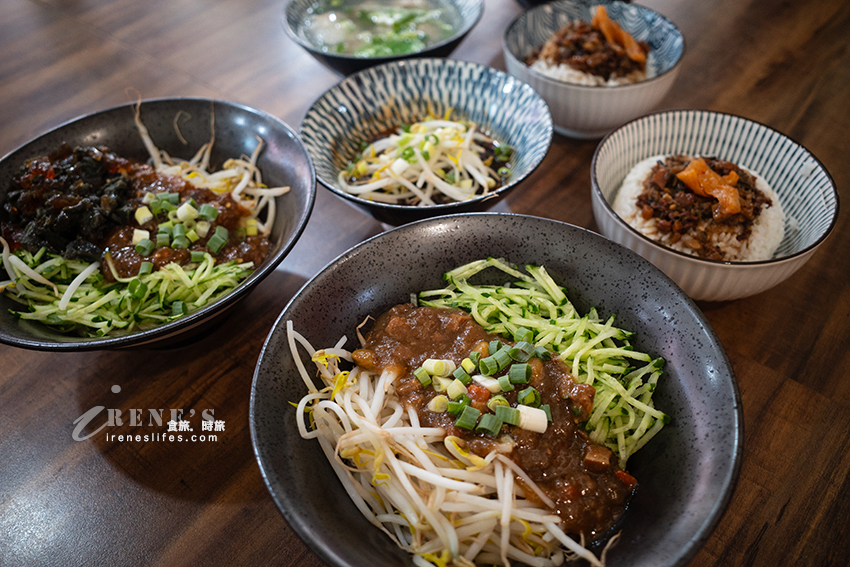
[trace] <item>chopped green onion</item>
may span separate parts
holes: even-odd
[[[544,410],[526,405],[520,405],[516,408],[520,413],[520,417],[518,425],[520,428],[540,433],[544,433],[548,426],[548,419]]]
[[[220,238],[218,234],[214,234],[207,242],[207,246],[212,253],[217,254],[225,245],[227,241],[224,239]]]
[[[204,203],[200,207],[197,218],[206,221],[212,221],[216,220],[219,213],[216,207],[208,203]]]
[[[186,236],[189,240],[189,241],[193,243],[198,241],[200,238],[199,236],[194,229],[190,229],[186,234]]]
[[[185,236],[186,232],[186,225],[181,223],[177,223],[172,225],[172,236],[176,238],[176,237]]]
[[[186,236],[178,236],[173,239],[172,244],[172,248],[188,249],[189,245],[191,244],[189,240]]]
[[[553,420],[550,407],[548,404],[544,404],[539,406],[539,409],[543,410],[545,414],[546,412],[548,422],[552,422]]]
[[[152,273],[153,267],[153,263],[148,261],[141,262],[138,274],[139,276],[148,274]]]
[[[508,375],[511,383],[516,384],[523,384],[528,383],[531,375],[531,366],[527,363],[518,363],[511,366]]]
[[[468,405],[464,407],[455,423],[456,426],[465,429],[472,430],[475,426],[480,414],[480,411]]]
[[[476,431],[480,431],[495,437],[500,432],[503,422],[495,415],[491,413],[488,413],[481,416],[481,418],[478,424],[475,428]]]
[[[488,347],[489,355],[492,356],[501,349],[502,345],[501,341],[497,340],[493,340],[489,342]]]
[[[513,334],[513,338],[517,343],[522,342],[526,342],[531,343],[533,340],[533,331],[527,328],[523,327],[519,327]]]
[[[195,228],[196,233],[202,238],[205,238],[208,234],[211,227],[210,222],[202,220],[196,223]]]
[[[481,357],[481,352],[477,351],[473,351],[469,354],[469,358],[476,366],[479,364]]]
[[[479,369],[482,375],[489,376],[495,374],[499,369],[498,364],[492,356],[488,356],[480,360],[479,365]]]
[[[434,359],[428,359],[423,362],[422,367],[430,374],[433,376],[440,376],[445,377],[453,373],[457,365],[452,360]]]
[[[520,412],[518,409],[508,406],[502,406],[500,405],[495,408],[494,412],[495,416],[505,423],[515,426],[519,424],[520,418]]]
[[[461,367],[467,374],[471,374],[475,372],[477,365],[469,358],[464,358],[461,363]]]
[[[158,232],[156,238],[156,245],[161,247],[169,245],[171,240],[170,235],[164,232]]]
[[[467,372],[463,367],[459,367],[454,370],[453,375],[456,379],[463,383],[465,386],[470,384],[472,380],[470,376]]]
[[[551,359],[551,352],[543,347],[539,346],[535,348],[534,355],[542,360],[547,361]]]
[[[414,376],[418,379],[422,386],[428,387],[432,382],[431,376],[424,367],[419,367],[413,372]]]
[[[136,244],[135,249],[137,253],[141,256],[146,257],[150,255],[153,251],[155,247],[155,243],[148,238],[143,238]]]
[[[458,379],[454,379],[449,385],[446,390],[446,394],[448,395],[450,399],[456,399],[463,395],[468,393],[467,389],[463,382]]]
[[[137,278],[133,278],[128,284],[128,290],[131,296],[135,299],[139,299],[143,298],[147,291],[148,287],[146,284]]]
[[[169,237],[172,235],[173,223],[169,221],[158,224],[158,233],[162,233],[168,235]]]
[[[154,216],[148,206],[142,206],[137,208],[134,215],[136,220],[139,225],[143,225],[148,222],[154,218]]]
[[[539,407],[541,402],[541,396],[538,390],[531,386],[519,392],[517,400],[519,404],[534,407]]]
[[[198,215],[197,209],[189,202],[185,202],[181,204],[177,210],[177,216],[181,221],[185,222],[196,219]]]
[[[509,375],[506,374],[499,377],[498,380],[502,392],[512,391],[514,388],[510,380]]]
[[[447,397],[443,395],[438,395],[431,399],[427,405],[427,407],[431,412],[440,413],[447,411],[449,401]]]
[[[440,392],[445,392],[450,384],[454,381],[445,377],[437,376],[432,376],[432,386],[435,391]]]
[[[201,262],[204,260],[205,254],[203,251],[200,251],[194,250],[190,252],[190,261],[193,262]]]
[[[511,358],[509,354],[507,349],[501,349],[491,356],[495,359],[498,366],[499,371],[503,370],[508,367],[511,362]]]
[[[495,412],[497,407],[504,406],[511,406],[507,400],[504,396],[500,395],[495,395],[490,398],[487,403],[488,409]]]
[[[453,415],[458,415],[462,411],[464,407],[470,405],[471,400],[468,396],[464,394],[456,400],[448,400],[447,405],[447,412]]]
[[[508,354],[512,360],[525,363],[530,358],[533,351],[533,346],[529,343],[523,341],[508,349]]]
[[[501,387],[498,380],[494,378],[481,375],[482,374],[477,374],[472,377],[473,381],[482,386],[486,388],[492,393],[498,393],[502,391]]]

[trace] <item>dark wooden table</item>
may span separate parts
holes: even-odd
[[[318,565],[322,564],[286,525],[265,489],[251,447],[248,425],[250,383],[261,346],[277,314],[305,281],[344,250],[384,229],[320,187],[312,219],[295,249],[222,326],[191,345],[173,350],[53,354],[0,346],[0,566],[157,565],[161,566]],[[850,549],[846,537],[850,508],[850,228],[845,211],[831,237],[806,266],[781,285],[747,300],[699,304],[721,339],[734,366],[743,399],[745,438],[743,467],[732,501],[711,537],[688,565],[787,565],[808,566],[849,565]],[[233,100],[277,115],[296,128],[312,101],[339,79],[290,41],[281,27],[282,1],[149,0],[3,0],[0,10],[0,155],[70,118],[134,100],[133,89],[145,97],[204,96]],[[660,107],[713,109],[742,115],[783,131],[810,149],[829,169],[847,203],[850,178],[850,5],[843,0],[796,2],[773,0],[645,1],[677,23],[686,37],[686,56],[678,80]],[[542,166],[498,209],[547,217],[594,229],[589,190],[589,166],[596,143],[556,137]],[[225,424],[215,443],[117,442],[110,434],[156,434],[161,428],[131,425],[132,411],[154,409],[209,412]],[[513,0],[488,0],[483,19],[452,56],[504,69],[501,34],[522,8]],[[122,418],[86,441],[73,441],[74,420],[97,405]]]

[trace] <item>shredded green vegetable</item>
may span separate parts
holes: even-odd
[[[104,336],[118,330],[125,332],[152,327],[189,314],[231,292],[253,269],[253,263],[228,262],[216,265],[213,257],[206,252],[200,262],[183,266],[173,263],[164,266],[158,270],[131,278],[119,278],[113,282],[106,281],[100,269],[92,269],[96,264],[46,254],[42,248],[36,255],[20,249],[12,253],[39,276],[38,280],[17,268],[13,262],[0,263],[7,272],[11,268],[17,277],[5,284],[6,296],[24,305],[26,309],[10,312],[21,319],[38,321],[64,333],[75,333],[86,336]],[[72,292],[64,298],[70,286]]]
[[[446,288],[419,292],[418,299],[419,305],[456,308],[466,311],[489,332],[512,338],[523,328],[531,331],[530,343],[556,353],[568,366],[576,382],[592,385],[596,391],[592,413],[583,426],[593,440],[606,446],[618,455],[621,467],[625,469],[628,458],[647,443],[670,420],[667,415],[655,408],[652,395],[664,365],[664,360],[635,350],[630,342],[634,334],[614,326],[614,315],[603,321],[594,307],[584,316],[580,315],[568,299],[564,289],[557,284],[542,266],[525,266],[526,274],[503,260],[489,258],[467,264],[444,274]],[[469,280],[489,267],[500,270],[514,279],[502,285],[473,285]]]

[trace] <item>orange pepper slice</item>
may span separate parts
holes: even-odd
[[[598,29],[610,43],[617,44],[624,48],[629,58],[636,62],[643,63],[646,61],[646,54],[643,49],[631,35],[610,18],[605,7],[601,5],[597,7],[591,22],[592,27]]]
[[[684,184],[696,194],[705,197],[715,197],[718,201],[718,205],[712,213],[716,221],[741,211],[740,196],[735,186],[739,178],[736,172],[732,171],[725,176],[721,176],[711,169],[702,157],[690,160],[686,168],[676,175]]]

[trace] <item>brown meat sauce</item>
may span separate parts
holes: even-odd
[[[556,504],[556,512],[563,519],[567,533],[582,534],[592,540],[604,534],[622,515],[632,491],[618,476],[618,459],[610,450],[591,441],[579,425],[590,413],[595,392],[591,386],[576,383],[565,365],[557,358],[545,361],[533,357],[531,384],[541,393],[542,404],[549,404],[553,420],[543,435],[504,424],[501,434],[510,436],[514,444],[510,456]],[[423,387],[413,373],[427,358],[452,359],[457,365],[475,349],[486,355],[489,341],[500,337],[489,334],[468,315],[460,311],[402,304],[394,307],[377,318],[367,335],[364,347],[353,353],[355,362],[372,371],[391,370],[397,372],[396,392],[404,406],[415,408],[423,427],[444,427],[447,434],[463,439],[468,449],[483,457],[502,442],[486,434],[455,427],[453,416],[446,412],[432,413],[426,406],[437,393],[431,388]],[[515,390],[503,394],[515,407],[517,394]],[[539,498],[528,488],[525,497],[539,503]]]
[[[739,177],[736,186],[740,199],[741,212],[720,220],[716,220],[713,210],[719,204],[716,198],[697,195],[675,176],[688,165],[690,157],[681,155],[672,155],[656,163],[643,185],[643,189],[636,202],[644,219],[655,218],[659,232],[671,235],[673,242],[677,242],[686,234],[692,236],[688,243],[699,257],[716,260],[724,260],[723,252],[712,242],[712,232],[721,230],[725,227],[740,227],[739,241],[743,241],[750,237],[753,224],[764,208],[772,205],[772,200],[756,187],[756,180],[752,175],[731,162],[710,158],[704,158],[709,167],[723,177],[733,170]],[[698,230],[698,225],[706,226],[704,230]]]
[[[214,257],[217,263],[230,261],[253,262],[255,269],[263,262],[271,247],[266,236],[236,237],[242,219],[250,212],[234,201],[229,193],[221,194],[195,186],[180,177],[160,173],[148,165],[121,157],[105,148],[71,148],[64,146],[52,155],[28,160],[11,183],[8,200],[0,214],[3,235],[16,247],[22,246],[34,253],[44,244],[50,252],[71,258],[79,256],[95,262],[107,250],[120,277],[136,276],[142,261],[149,261],[159,268],[170,262],[187,264],[192,250],[210,252],[205,245],[218,225],[228,228],[230,240]],[[207,203],[217,208],[218,214],[207,236],[191,244],[188,250],[157,246],[151,256],[142,258],[131,241],[135,227],[148,230],[155,240],[159,222],[156,218],[140,226],[135,222],[134,211],[143,204],[144,195],[150,192],[179,193],[181,202],[194,198],[198,206]],[[109,269],[104,266],[103,273],[108,280],[114,279]]]
[[[645,63],[636,62],[630,58],[622,47],[607,40],[602,32],[592,27],[589,22],[575,21],[568,24],[556,32],[539,48],[533,51],[526,59],[525,64],[531,65],[538,60],[543,60],[554,66],[565,64],[579,71],[598,76],[606,80],[612,78],[625,77],[636,71],[645,71]],[[646,53],[649,49],[644,42],[642,46]]]

